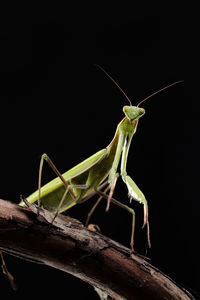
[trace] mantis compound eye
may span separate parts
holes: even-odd
[[[139,114],[140,116],[144,114],[145,112],[146,111],[142,108],[139,108]]]

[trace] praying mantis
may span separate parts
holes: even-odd
[[[103,198],[107,200],[106,212],[109,208],[110,202],[128,211],[132,216],[131,242],[130,240],[131,251],[134,251],[135,213],[133,209],[113,198],[113,194],[118,177],[120,176],[127,187],[130,200],[134,199],[143,205],[144,209],[144,222],[143,226],[147,226],[147,236],[148,246],[151,247],[148,214],[148,206],[147,201],[143,193],[132,179],[127,173],[126,169],[129,150],[132,139],[136,131],[139,119],[144,115],[145,110],[139,106],[145,101],[156,94],[182,81],[175,82],[155,92],[138,103],[137,106],[133,106],[129,98],[116,82],[102,67],[98,66],[112,81],[120,90],[129,102],[130,106],[123,106],[124,117],[118,125],[114,137],[108,146],[83,161],[63,174],[61,174],[47,154],[43,154],[40,161],[38,185],[38,190],[26,198],[29,203],[38,202],[38,207],[42,206],[47,210],[55,213],[52,222],[52,224],[58,214],[67,210],[73,206],[81,203],[89,199],[96,194],[100,196],[88,215],[86,224],[88,224],[91,216],[98,204]],[[44,160],[46,161],[58,177],[41,187],[42,172]],[[121,159],[120,175],[117,171]],[[19,205],[23,206],[25,205],[22,200]]]

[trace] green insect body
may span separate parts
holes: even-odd
[[[137,128],[138,120],[144,113],[144,109],[133,106],[125,106],[123,110],[125,114],[125,118],[119,123],[114,137],[108,147],[96,153],[62,175],[65,180],[68,184],[68,189],[72,190],[75,197],[75,200],[69,192],[66,193],[66,188],[59,176],[41,187],[40,196],[40,202],[43,207],[48,210],[56,213],[64,194],[65,195],[60,208],[59,209],[59,213],[64,211],[79,203],[83,202],[93,196],[93,191],[101,196],[100,192],[98,189],[102,182],[108,178],[107,182],[111,188],[118,175],[117,170],[122,153],[121,166],[121,175],[124,182],[126,183],[130,197],[142,203],[147,207],[147,203],[143,194],[132,180],[126,173],[126,163],[131,140]],[[31,203],[37,202],[39,193],[37,190],[26,199]],[[121,207],[126,209],[134,216],[134,211],[126,205],[120,204]],[[48,162],[49,158],[45,153],[42,157],[42,162],[44,159]],[[147,209],[146,208],[145,219],[145,225],[148,221]],[[111,197],[111,201],[118,205],[118,201]],[[20,205],[25,205],[24,202],[20,202]],[[133,249],[133,241],[131,246]],[[133,227],[135,222],[133,220]]]
[[[127,187],[129,197],[143,204],[144,208],[144,225],[147,225],[147,238],[149,247],[151,246],[150,241],[148,214],[148,207],[146,199],[144,195],[132,179],[127,175],[126,168],[128,154],[132,138],[137,128],[139,118],[144,115],[145,110],[139,106],[142,102],[165,89],[178,83],[178,81],[165,87],[145,98],[136,106],[132,106],[131,102],[124,92],[112,78],[100,67],[112,81],[113,81],[126,97],[130,103],[130,106],[124,106],[123,109],[125,116],[119,124],[118,124],[114,138],[106,148],[96,153],[63,174],[59,172],[47,154],[43,154],[41,160],[39,172],[39,179],[38,190],[26,198],[31,203],[38,202],[38,206],[42,205],[46,209],[55,213],[52,223],[58,213],[68,210],[73,206],[81,203],[87,200],[96,194],[100,197],[88,215],[87,223],[94,210],[102,198],[107,199],[107,210],[108,210],[110,202],[128,211],[132,216],[131,247],[133,252],[134,246],[135,213],[133,209],[126,205],[114,199],[113,195],[116,182],[119,175],[117,172],[120,160],[121,159],[120,174]],[[58,177],[41,187],[41,182],[43,163],[45,159]],[[20,205],[25,206],[24,202],[21,200]],[[102,192],[102,188],[107,185],[106,189]],[[109,194],[106,193],[110,190]]]

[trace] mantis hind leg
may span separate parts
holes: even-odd
[[[111,197],[110,200],[111,202],[120,207],[124,209],[130,213],[132,214],[132,227],[131,236],[131,240],[130,244],[132,252],[134,252],[134,239],[135,223],[135,213],[133,209],[123,204],[115,199]],[[96,189],[96,193],[100,196],[99,200],[101,197],[101,199],[103,198],[108,200],[109,196],[110,195],[108,195],[104,192],[97,190]]]
[[[68,185],[68,186],[65,191],[61,199],[55,214],[51,222],[52,225],[54,221],[57,216],[60,212],[62,212],[61,208],[66,196],[69,191],[69,189],[77,188],[78,189],[86,189],[89,187],[86,185]]]
[[[38,207],[40,207],[41,203],[41,186],[42,172],[44,160],[45,160],[56,174],[61,180],[68,191],[73,199],[76,200],[76,198],[74,194],[72,189],[67,181],[66,181],[62,175],[58,170],[54,164],[48,156],[47,154],[43,154],[41,158],[39,170],[38,187]]]

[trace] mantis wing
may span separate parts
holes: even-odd
[[[81,174],[89,169],[100,161],[107,153],[107,149],[103,149],[97,152],[93,155],[86,159],[85,160],[74,167],[72,168],[68,171],[63,174],[63,176],[65,179],[67,181]]]
[[[89,169],[93,166],[97,164],[100,160],[104,158],[107,153],[107,149],[102,149],[93,155],[83,161],[69,170],[63,174],[62,174],[65,180],[68,181],[80,175]],[[43,197],[49,194],[55,190],[60,188],[63,184],[60,178],[58,177],[57,177],[45,185],[41,188],[41,193],[42,197]],[[38,191],[35,191],[34,193],[30,195],[27,199],[30,203],[33,203],[38,200]],[[24,202],[21,202],[18,204],[24,206]]]

